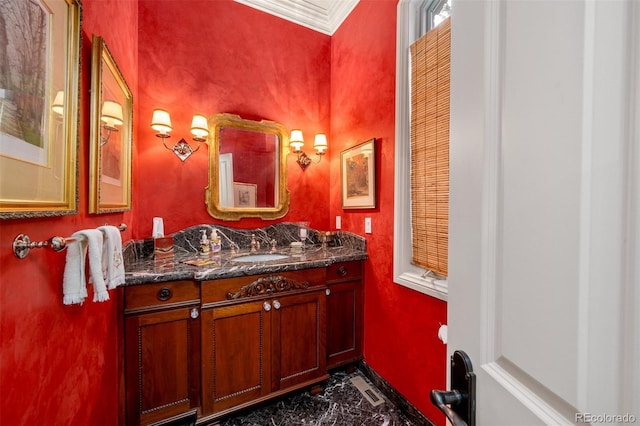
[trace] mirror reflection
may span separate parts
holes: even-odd
[[[237,220],[243,217],[260,217],[264,219],[273,219],[281,217],[287,213],[289,204],[289,195],[286,185],[286,157],[288,149],[287,130],[280,124],[265,120],[259,121],[247,120],[232,114],[218,114],[210,118],[210,132],[212,136],[212,144],[210,151],[209,184],[207,191],[207,205],[209,213],[214,217],[227,220]]]
[[[225,207],[248,208],[275,208],[278,194],[276,186],[278,171],[276,161],[279,155],[279,144],[278,135],[267,133],[230,127],[221,127],[219,141],[220,181],[220,206]]]

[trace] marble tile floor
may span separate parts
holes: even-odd
[[[262,406],[253,411],[240,413],[236,416],[224,419],[220,422],[220,426],[299,426],[303,425],[318,426],[379,426],[419,426],[412,422],[358,370],[352,373],[341,371],[333,373],[319,394],[313,396],[307,391],[298,392]],[[350,380],[359,376],[385,401],[381,405],[373,406],[356,387]]]

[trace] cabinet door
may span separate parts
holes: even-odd
[[[328,285],[329,293],[327,297],[327,368],[330,369],[362,359],[362,342],[363,336],[362,287],[361,280]]]
[[[199,405],[200,324],[198,307],[195,306],[130,316],[125,319],[125,348],[126,364],[125,368],[127,425],[145,424],[184,413]]]
[[[216,412],[253,400],[269,393],[271,372],[270,344],[271,334],[271,306],[269,302],[255,301],[203,310],[202,317],[202,373],[203,409],[205,414]]]
[[[326,301],[325,288],[320,290],[302,294],[280,297],[272,297],[272,343],[273,374],[272,391],[278,390],[319,377],[326,374]]]

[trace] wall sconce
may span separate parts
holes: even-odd
[[[51,107],[53,112],[62,117],[64,113],[64,92],[62,91],[58,91],[55,97]]]
[[[325,134],[316,134],[314,140],[314,148],[317,152],[312,156],[316,158],[309,157],[306,153],[301,150],[304,143],[303,135],[301,130],[292,130],[290,138],[290,146],[293,147],[293,153],[298,155],[297,162],[303,171],[313,162],[315,164],[319,163],[328,146],[327,139]]]
[[[120,130],[115,126],[121,126],[123,123],[123,110],[121,105],[116,102],[110,101],[104,101],[101,114],[101,120],[103,124],[101,126],[105,131],[103,135],[101,135],[101,146],[107,144],[112,132],[117,132]]]
[[[172,147],[167,146],[166,139],[170,137],[169,133],[172,129],[171,119],[168,111],[160,109],[153,110],[151,127],[158,132],[155,136],[161,138],[166,149],[173,151],[178,158],[183,162],[192,154],[200,148],[200,143],[206,141],[208,134],[208,125],[206,117],[199,114],[193,116],[191,127],[192,139],[198,143],[194,150],[183,138]]]

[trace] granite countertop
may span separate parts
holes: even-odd
[[[343,247],[332,247],[324,250],[319,246],[313,246],[305,249],[301,254],[292,254],[289,249],[278,250],[274,253],[288,255],[285,259],[253,262],[236,262],[233,258],[253,253],[243,250],[233,253],[229,251],[223,251],[215,255],[202,256],[190,254],[176,254],[173,259],[142,259],[126,267],[126,285],[130,285],[179,280],[194,280],[201,281],[252,275],[290,271],[320,267],[325,267],[337,262],[364,260],[368,257],[366,252]],[[185,262],[201,262],[203,265],[193,265]],[[260,254],[271,253],[267,250],[254,253]]]
[[[163,259],[153,259],[153,240],[145,240],[126,244],[125,250],[125,285],[132,285],[181,280],[192,280],[201,281],[300,270],[327,266],[339,262],[364,260],[368,258],[364,238],[347,232],[338,232],[333,234],[333,240],[324,246],[319,242],[318,237],[322,233],[310,229],[302,253],[292,253],[289,243],[293,241],[299,241],[298,233],[299,225],[290,223],[281,223],[265,228],[250,230],[240,230],[217,225],[198,225],[173,234],[174,242],[174,256]],[[222,240],[222,251],[205,255],[200,254],[196,247],[203,229],[209,234],[215,228]],[[237,257],[252,254],[267,254],[268,252],[288,256],[278,260],[243,262],[233,261]],[[248,247],[252,236],[261,241],[263,249],[252,253]],[[272,251],[269,243],[272,239],[277,241],[276,250]],[[231,250],[231,243],[237,244],[239,250]]]

